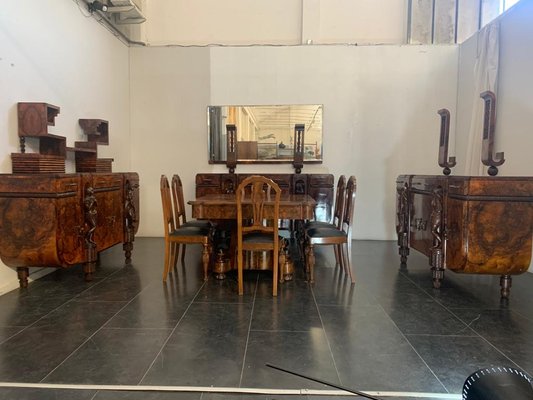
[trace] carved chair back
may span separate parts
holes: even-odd
[[[168,179],[165,175],[161,175],[160,184],[161,199],[162,201],[163,215],[164,223],[165,237],[168,237],[170,233],[176,229],[174,213],[174,209],[172,203],[170,188]]]
[[[179,175],[174,174],[172,178],[172,188],[173,206],[175,222],[176,227],[179,227],[183,225],[187,222],[186,217],[186,212],[183,191],[183,186]]]
[[[243,251],[264,250],[273,250],[273,296],[277,295],[279,243],[278,231],[279,211],[279,206],[281,195],[281,189],[274,181],[262,176],[252,176],[243,180],[236,190],[237,216],[237,227],[238,275],[239,295],[243,295]]]
[[[347,235],[349,240],[351,240],[351,233],[352,225],[354,214],[355,203],[356,187],[356,178],[352,175],[348,180],[346,187],[345,195],[345,199],[344,212],[342,219],[342,223],[340,229],[344,231]]]
[[[346,198],[345,196],[346,186],[346,177],[343,175],[341,175],[338,180],[336,190],[335,203],[332,223],[336,226],[340,228],[342,224]]]

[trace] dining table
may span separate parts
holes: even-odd
[[[236,227],[237,211],[236,196],[233,192],[228,194],[207,194],[187,202],[192,208],[192,217],[197,219],[213,221],[216,226],[230,231],[230,244],[226,252],[219,250],[214,261],[213,271],[217,279],[225,279],[225,272],[236,268],[236,259],[235,255],[236,243]],[[314,218],[316,203],[315,199],[306,194],[294,194],[282,193],[279,205],[279,220],[291,221],[308,220]],[[286,267],[281,275],[283,281],[292,279],[292,262],[288,256],[287,247],[287,239],[283,238],[283,244],[280,248],[281,258],[285,260]],[[243,204],[243,216],[252,215],[252,203],[245,200]],[[266,200],[265,205],[266,218],[272,215],[274,201]],[[249,259],[245,268],[252,269],[266,269],[259,266],[255,268],[259,262]]]

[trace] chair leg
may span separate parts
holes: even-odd
[[[348,275],[350,277],[351,283],[355,283],[355,280],[352,273],[351,262],[351,247],[347,241],[345,248],[346,246],[346,253],[342,250],[344,246],[341,245],[342,257],[343,258],[344,270]]]
[[[307,245],[304,247],[303,262],[304,260],[305,274],[306,280],[309,281],[309,249]]]
[[[334,245],[334,250],[336,263],[336,267],[338,265],[342,265],[341,249],[340,248],[338,245]]]
[[[187,245],[183,244],[181,259],[182,266],[186,265],[185,264],[185,258],[186,246]]]
[[[168,276],[170,265],[170,259],[171,243],[167,240],[165,240],[165,250],[164,263],[163,282],[166,282]]]
[[[237,260],[238,270],[238,293],[239,295],[243,295],[243,252],[242,250],[238,250]]]
[[[278,259],[279,273],[279,282],[282,283],[284,282],[283,269],[283,267],[286,261],[285,246],[285,241],[286,240],[282,239],[279,242],[279,249],[278,253],[279,253]]]
[[[185,245],[178,244],[177,246],[177,248],[178,246],[175,260],[175,264],[176,266],[178,265],[178,261],[180,257],[180,253],[181,254],[182,260],[182,265],[184,264],[183,261],[185,254]]]
[[[310,283],[314,283],[314,267],[315,261],[314,250],[314,246],[310,243],[308,246],[308,266],[309,276],[308,278]]]
[[[171,245],[170,250],[171,248],[170,257],[170,261],[169,272],[173,270],[175,270],[179,253],[179,251],[180,245],[176,243],[171,243]]]
[[[275,245],[273,257],[273,296],[275,297],[277,296],[278,286],[278,277],[279,261],[279,257],[276,257],[276,249],[279,253],[279,249],[278,248],[277,250]]]
[[[204,281],[208,281],[208,269],[210,257],[209,246],[209,244],[205,243],[203,245],[202,261],[203,263],[204,277]],[[185,251],[183,251],[184,255]]]

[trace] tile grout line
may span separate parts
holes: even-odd
[[[400,334],[406,341],[415,353],[435,378],[441,385],[446,392],[449,393],[448,389],[433,370],[427,363],[426,361],[416,349],[406,335],[401,330],[396,323],[390,316],[381,304],[382,303],[378,303],[380,308],[381,308],[384,313],[388,317],[391,322],[396,328]]]
[[[472,323],[476,321],[479,317],[472,321],[468,324],[464,324],[470,329],[480,338],[499,353],[500,354],[512,363],[514,364],[525,371],[528,369],[524,368],[514,361],[502,351],[497,347],[488,339],[472,328],[470,326]],[[464,323],[452,310],[444,306],[447,311],[449,312]]]
[[[447,306],[443,303],[429,294],[427,291],[411,279],[407,277],[417,287],[429,296],[435,303],[439,305],[448,312],[465,325],[465,329],[470,329],[476,336],[466,336],[469,337],[479,337],[504,357],[512,363],[516,365],[520,368],[526,370],[514,361],[486,338],[477,331],[470,326],[477,318],[467,323],[454,312],[452,308]],[[480,312],[487,310],[488,309],[481,309]],[[514,310],[509,310],[512,312]]]
[[[206,281],[203,281],[202,285],[199,288],[180,318],[174,327],[171,331],[152,361],[139,381],[138,386],[143,381],[161,353],[173,334],[176,330],[180,323],[183,319],[196,299],[203,288],[206,284]]]
[[[246,358],[249,340],[251,329],[253,319],[253,315],[255,306],[255,302],[257,294],[258,285],[259,279],[259,275],[257,275],[256,280],[256,282],[252,304],[250,315],[250,320],[248,328],[248,332],[246,340],[245,348],[243,358],[240,377],[239,380],[239,387],[241,387],[244,373],[245,365]]]
[[[309,284],[315,305],[322,327],[324,334],[333,363],[339,382],[342,386],[342,381],[340,375],[331,347],[330,341],[326,331],[322,316],[320,310],[319,305],[318,305],[314,291],[313,285]],[[337,269],[337,266],[333,267]]]
[[[56,370],[68,360],[74,354],[84,345],[88,342],[99,332],[103,329],[108,322],[116,316],[126,307],[150,286],[148,283],[144,288],[137,293],[133,298],[128,301],[115,313],[111,316],[94,332],[77,347],[55,367],[46,375],[39,381],[42,382],[52,374]],[[121,270],[117,270],[116,272],[109,276],[112,276]],[[72,299],[71,301],[80,296],[79,295]],[[80,295],[85,292],[84,290]]]
[[[107,279],[112,276],[119,272],[118,270],[108,276],[104,278],[99,282],[77,294],[65,302],[59,305],[30,324],[26,326],[21,330],[6,339],[0,343],[0,345],[12,339],[33,326],[37,323],[62,307],[74,301],[81,295],[85,292],[99,285]]]

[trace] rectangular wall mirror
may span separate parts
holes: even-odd
[[[213,164],[226,162],[227,145],[226,140],[226,125],[231,124],[235,125],[237,129],[237,149],[238,163],[289,163],[293,162],[294,144],[294,130],[296,124],[305,124],[304,141],[304,163],[322,163],[322,127],[323,105],[254,105],[252,106],[209,106],[207,110],[208,134],[208,148],[209,162]]]

